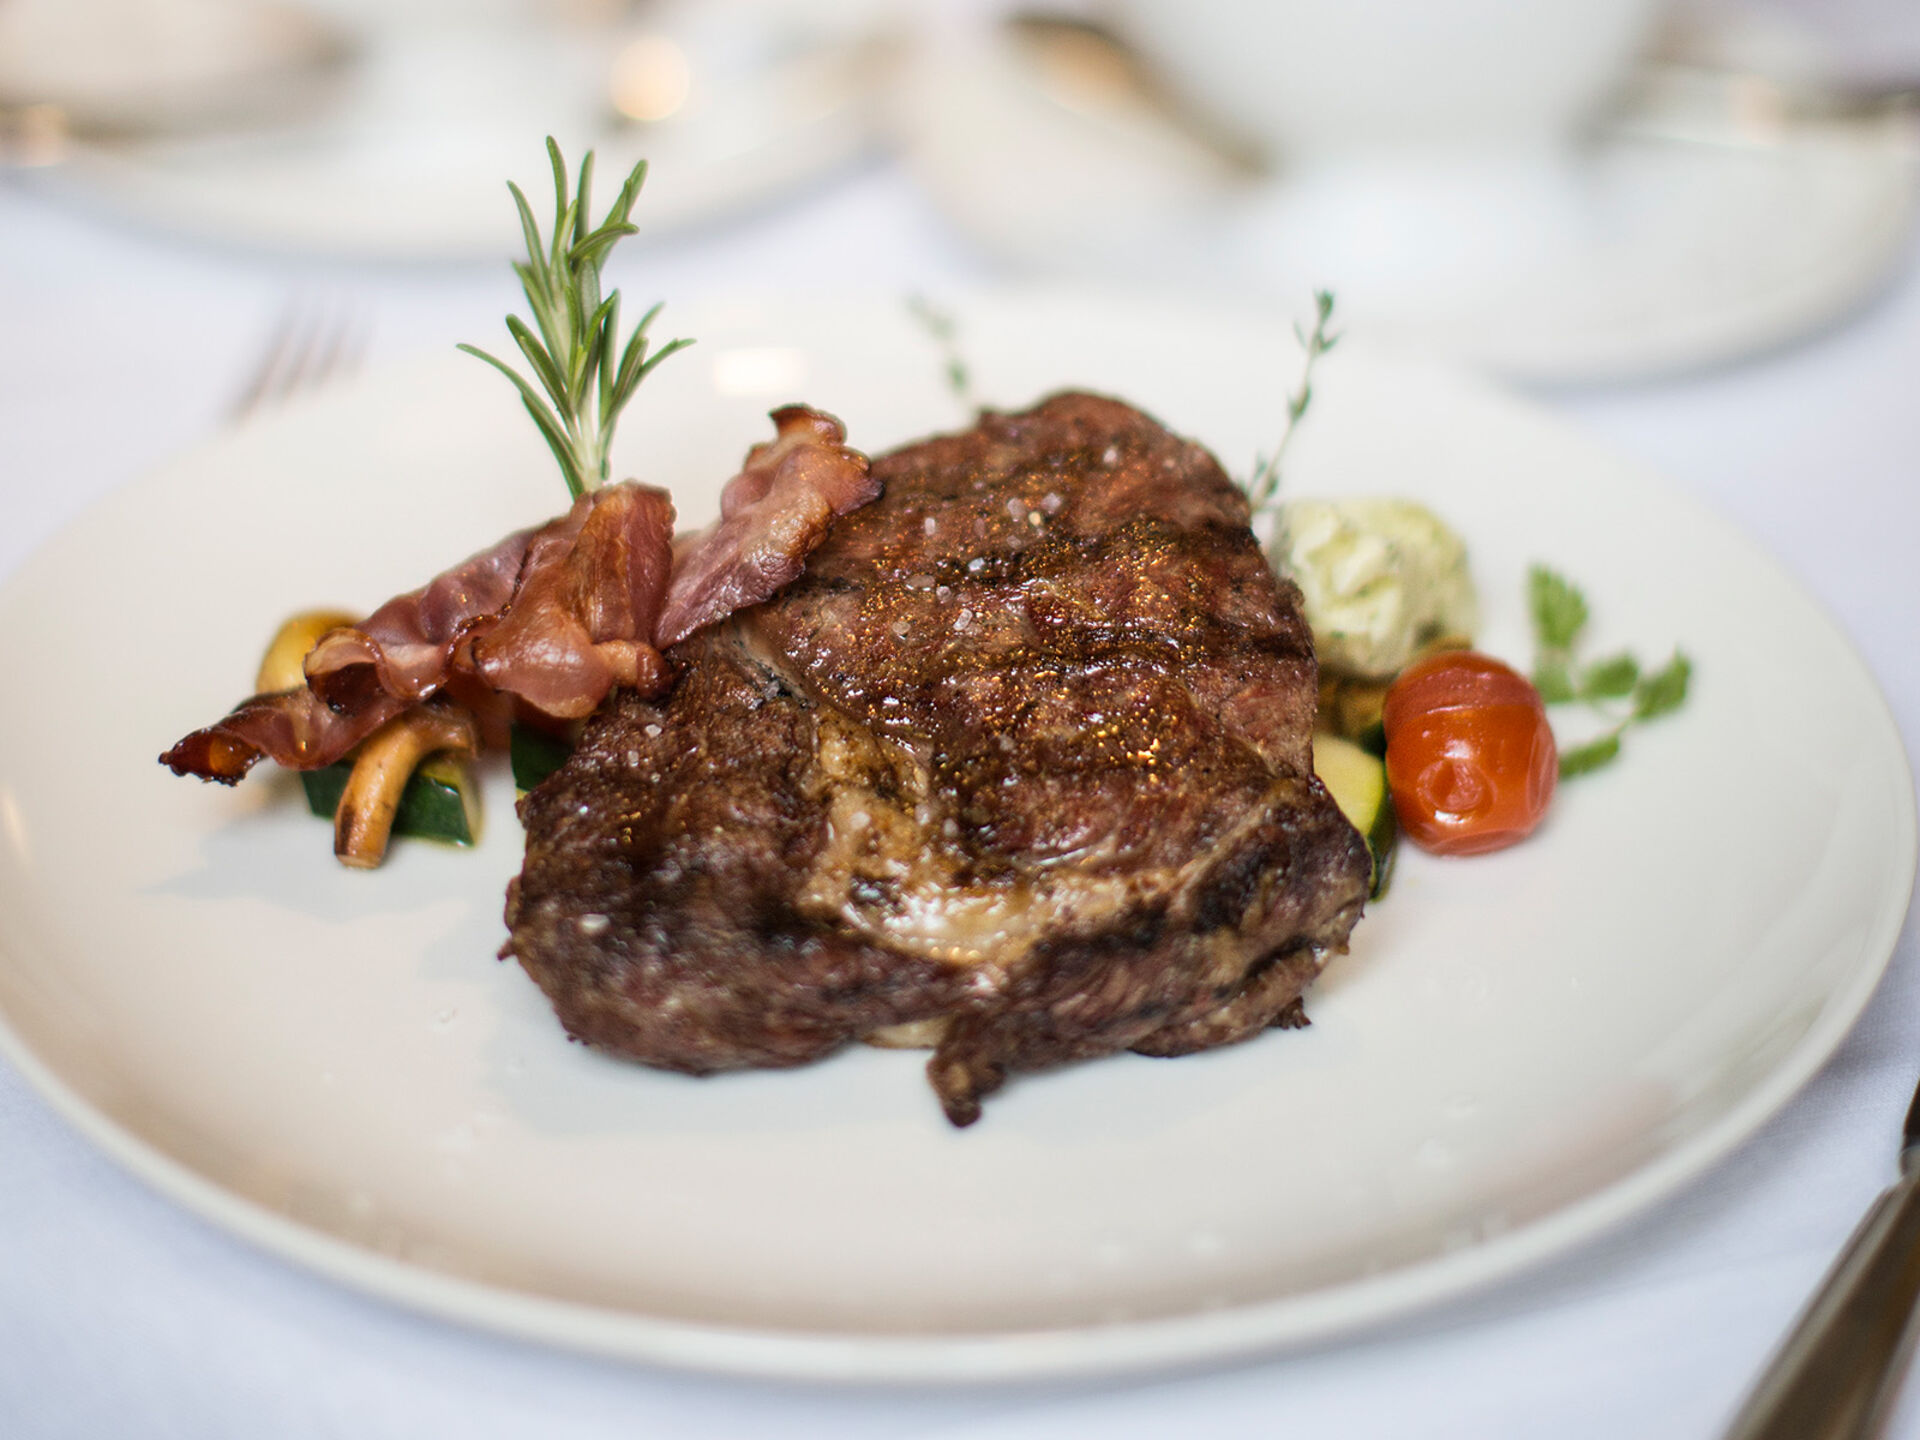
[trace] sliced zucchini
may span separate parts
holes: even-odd
[[[316,610],[297,613],[286,620],[278,630],[264,655],[257,673],[255,690],[259,695],[292,689],[306,684],[303,663],[307,654],[324,634],[336,628],[356,624],[359,618],[351,613],[335,610]]]
[[[471,762],[459,755],[442,753],[431,756],[415,769],[403,791],[394,822],[393,833],[463,846],[477,844],[482,829],[479,791]],[[300,772],[310,810],[315,816],[332,821],[353,768],[352,757],[323,768]]]
[[[1323,668],[1320,679],[1317,727],[1341,738],[1355,742],[1375,754],[1384,754],[1384,739],[1381,721],[1385,695],[1392,681],[1346,676]]]
[[[510,758],[516,789],[523,794],[538,785],[562,765],[570,755],[573,747],[564,739],[516,723],[512,726],[510,738]]]
[[[323,767],[300,772],[300,777],[310,811],[314,816],[331,821],[352,769],[352,760],[345,759]]]
[[[1339,809],[1366,841],[1373,864],[1370,896],[1377,899],[1386,892],[1397,843],[1397,826],[1383,760],[1353,741],[1326,731],[1316,731],[1312,737],[1314,769]]]

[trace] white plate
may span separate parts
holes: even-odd
[[[1912,780],[1884,702],[1849,645],[1778,567],[1715,517],[1527,408],[1471,383],[1343,348],[1328,361],[1287,482],[1298,492],[1389,491],[1425,497],[1470,537],[1493,651],[1523,656],[1522,575],[1540,557],[1585,582],[1597,610],[1595,644],[1694,655],[1697,691],[1682,714],[1633,734],[1617,769],[1565,787],[1543,831],[1519,849],[1465,862],[1405,853],[1394,887],[1308,998],[1313,1028],[1175,1062],[1127,1056],[1017,1081],[964,1133],[947,1127],[911,1053],[857,1049],[811,1069],[692,1080],[611,1061],[569,1044],[521,972],[492,960],[520,837],[496,774],[487,843],[475,854],[404,844],[379,873],[346,873],[278,776],[226,790],[172,778],[152,757],[241,694],[277,618],[311,603],[371,604],[562,501],[550,462],[500,379],[462,356],[334,394],[223,437],[100,507],[30,562],[0,595],[0,912],[0,1004],[12,1057],[82,1130],[150,1182],[221,1224],[320,1272],[438,1314],[535,1338],[680,1365],[817,1377],[954,1378],[1111,1370],[1230,1354],[1337,1333],[1483,1284],[1617,1223],[1714,1162],[1780,1105],[1835,1047],[1871,993],[1905,912],[1915,856]],[[958,419],[931,346],[896,304],[846,302],[668,313],[700,346],[664,366],[637,402],[621,467],[672,485],[697,521],[773,402],[799,395],[843,413],[856,440],[877,449]],[[1072,382],[1128,394],[1241,468],[1272,438],[1295,361],[1280,332],[1234,318],[1031,294],[964,304],[961,340],[987,397],[1010,404]]]
[[[913,169],[948,215],[991,252],[1031,274],[1093,277],[1233,302],[1294,306],[1316,286],[1336,289],[1346,310],[1438,353],[1529,381],[1597,381],[1672,372],[1726,361],[1806,335],[1863,302],[1905,259],[1915,208],[1915,132],[1901,121],[1803,122],[1790,118],[1741,130],[1737,111],[1709,126],[1693,113],[1641,112],[1563,163],[1382,164],[1253,175],[1238,169],[1125,88],[1076,88],[1006,31],[921,56],[914,81],[901,87],[901,120]]]

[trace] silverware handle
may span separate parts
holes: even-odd
[[[1859,1225],[1726,1433],[1726,1440],[1864,1440],[1878,1434],[1887,1418],[1888,1404],[1907,1361],[1914,1333],[1909,1323],[1920,1294],[1920,1166],[1880,1196]]]

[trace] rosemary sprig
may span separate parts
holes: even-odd
[[[529,413],[556,457],[571,494],[576,498],[608,480],[608,452],[618,416],[643,379],[666,357],[694,342],[677,338],[649,354],[648,329],[662,307],[656,303],[641,319],[622,349],[619,343],[619,290],[601,296],[600,268],[617,241],[637,231],[629,217],[647,173],[644,159],[629,173],[605,219],[595,226],[589,218],[594,154],[583,156],[576,185],[570,187],[565,159],[552,136],[546,142],[553,173],[555,218],[550,238],[543,236],[524,193],[509,181],[527,247],[528,260],[513,264],[534,317],[534,327],[510,314],[506,326],[537,381],[538,387],[495,356],[467,343],[457,347],[498,368],[516,386]]]
[[[1691,676],[1691,661],[1679,650],[1659,669],[1647,673],[1632,654],[1625,652],[1582,664],[1574,654],[1590,613],[1581,590],[1547,567],[1535,564],[1528,573],[1528,596],[1537,652],[1532,679],[1546,704],[1581,701],[1611,722],[1601,733],[1575,747],[1561,752],[1559,771],[1563,779],[1596,770],[1612,762],[1620,752],[1622,735],[1631,726],[1675,711],[1685,702]]]
[[[1322,289],[1314,291],[1315,319],[1310,332],[1297,323],[1293,329],[1305,353],[1298,389],[1289,397],[1286,426],[1271,455],[1257,458],[1251,475],[1242,487],[1255,513],[1260,513],[1271,505],[1278,491],[1282,459],[1300,421],[1309,408],[1313,394],[1311,384],[1315,363],[1336,345],[1341,337],[1328,329],[1335,305],[1333,292]]]

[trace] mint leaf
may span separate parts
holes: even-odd
[[[1559,775],[1563,780],[1602,768],[1618,757],[1621,748],[1620,733],[1616,730],[1573,749],[1561,752],[1559,759]]]
[[[1580,591],[1560,575],[1544,566],[1535,564],[1529,571],[1528,585],[1530,609],[1537,642],[1541,649],[1553,651],[1571,651],[1589,618],[1588,606]]]
[[[1631,654],[1623,653],[1590,664],[1582,671],[1578,686],[1579,697],[1586,700],[1617,699],[1633,694],[1640,679],[1640,669],[1637,661]]]
[[[1639,682],[1634,693],[1634,718],[1638,720],[1652,719],[1675,711],[1683,704],[1687,696],[1691,670],[1690,660],[1677,650],[1666,666]]]

